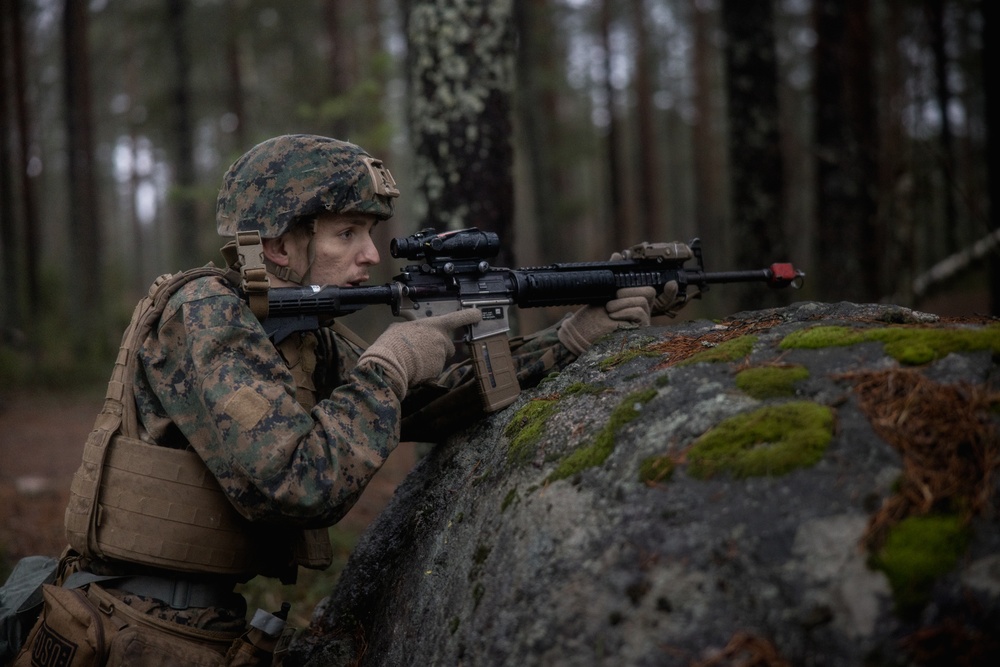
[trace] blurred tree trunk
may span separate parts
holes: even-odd
[[[650,21],[643,0],[631,0],[631,8],[635,38],[635,81],[638,162],[639,214],[641,238],[637,240],[655,242],[661,237],[660,229],[671,229],[670,221],[666,220],[666,207],[662,205],[658,192],[665,191],[658,166],[657,151],[659,143],[656,137],[653,100],[654,78],[652,63],[654,58],[650,43],[648,28]]]
[[[7,35],[11,27],[11,14],[7,3],[0,3],[0,244],[2,269],[0,276],[7,288],[0,292],[0,345],[4,338],[3,333],[6,329],[20,327],[23,320],[23,308],[21,298],[22,283],[17,267],[21,264],[18,260],[17,225],[13,203],[14,183],[13,173],[19,164],[12,143],[10,100],[13,96],[7,64],[12,61]]]
[[[537,236],[537,246],[548,250],[559,249],[572,252],[575,244],[569,242],[570,236],[579,230],[574,221],[565,219],[563,202],[570,196],[567,180],[571,177],[572,168],[560,159],[564,137],[560,121],[560,92],[558,84],[563,74],[560,46],[549,0],[520,0],[514,3],[514,20],[518,35],[516,111],[524,137],[523,146],[526,156],[528,199],[531,205],[533,224],[521,228],[533,229]]]
[[[472,226],[499,234],[503,248],[495,264],[514,265],[513,188],[511,130],[511,92],[513,83],[515,43],[511,0],[486,3],[467,3],[456,0],[411,0],[406,5],[408,51],[409,117],[414,154],[414,171],[417,188],[424,197],[426,209],[418,215],[420,226],[455,229]]]
[[[637,241],[637,234],[632,231],[635,227],[633,210],[626,196],[622,175],[623,159],[621,155],[621,123],[617,102],[617,95],[613,84],[611,36],[614,4],[613,0],[602,0],[600,11],[600,31],[603,50],[602,65],[607,112],[606,153],[606,163],[605,168],[607,173],[609,226],[611,247],[622,250]]]
[[[25,25],[22,0],[11,0],[5,5],[9,11],[10,61],[13,89],[13,110],[18,139],[18,146],[11,162],[19,176],[15,183],[20,186],[20,195],[22,230],[20,240],[23,244],[23,263],[16,264],[23,272],[26,303],[30,313],[41,303],[40,256],[41,252],[38,205],[29,168],[31,138],[35,131],[28,108],[27,93],[27,61],[24,39]],[[17,226],[11,228],[16,232]]]
[[[191,56],[188,45],[186,24],[188,11],[188,0],[168,0],[167,19],[171,48],[175,61],[175,69],[170,101],[172,116],[171,136],[174,149],[174,199],[176,216],[174,260],[179,267],[202,261],[201,245],[200,240],[204,234],[194,193],[196,182],[196,174],[194,160],[193,115],[190,76]]]
[[[905,305],[914,305],[913,280],[919,269],[917,265],[917,238],[913,207],[913,172],[907,160],[908,140],[901,120],[906,112],[906,70],[902,51],[905,38],[905,8],[901,2],[888,2],[884,8],[884,17],[881,30],[879,59],[882,63],[877,103],[879,131],[878,191],[876,229],[883,230],[885,244],[882,249],[882,277],[895,277],[886,281],[886,290],[895,291],[894,300]]]
[[[732,265],[727,213],[726,160],[724,122],[718,103],[722,86],[719,75],[720,55],[713,36],[718,30],[718,9],[706,8],[697,0],[690,0],[693,39],[692,72],[694,83],[693,101],[695,112],[692,128],[694,185],[695,191],[694,223],[696,232],[712,250],[709,260],[711,269],[716,270]],[[716,301],[728,300],[729,290],[720,290],[712,298]]]
[[[389,58],[382,44],[381,18],[378,0],[325,0],[322,4],[323,27],[325,32],[327,85],[318,96],[318,115],[322,122],[321,132],[357,143],[370,153],[389,162],[391,132],[383,109],[384,93],[391,74]]]
[[[783,166],[778,123],[777,68],[771,0],[722,0],[722,17],[726,35],[725,53],[727,66],[726,83],[728,99],[729,151],[733,224],[732,235],[735,262],[739,268],[755,268],[786,259],[787,250],[783,230]],[[771,295],[759,288],[734,286],[738,308],[747,309],[763,307]]]
[[[64,80],[67,130],[69,194],[69,225],[67,231],[73,260],[70,267],[71,312],[80,343],[90,344],[102,313],[102,285],[101,274],[103,241],[99,223],[96,172],[94,161],[94,127],[91,104],[90,64],[88,41],[88,3],[78,0],[65,0],[63,7]]]
[[[132,234],[132,253],[134,285],[137,291],[132,294],[132,300],[137,301],[145,294],[148,285],[155,279],[156,275],[149,275],[156,264],[154,257],[155,245],[150,242],[152,235],[141,222],[138,209],[138,194],[141,181],[139,171],[139,129],[133,117],[128,122],[129,150],[130,154],[127,184],[128,196],[128,206],[126,212]],[[141,75],[135,33],[135,26],[129,22],[125,28],[125,45],[124,84],[126,93],[131,101],[141,100]]]
[[[873,188],[877,180],[874,95],[871,73],[874,68],[871,54],[869,0],[816,0],[816,89],[817,211],[818,232],[817,275],[831,277],[818,287],[821,298],[844,298],[859,302],[876,302],[883,293],[880,282],[881,257],[884,239],[875,225],[876,211]]]
[[[996,46],[996,41],[1000,36],[997,31],[997,3],[993,0],[981,0],[980,4],[983,16],[982,27],[983,50],[982,59],[983,84],[985,96],[985,114],[987,137],[986,153],[989,229],[1000,233],[1000,98],[996,74],[991,74],[991,64],[1000,53]],[[1000,249],[995,247],[989,255],[989,268],[990,314],[1000,317]]]
[[[557,33],[552,0],[514,0],[513,5],[514,24],[517,37],[515,93],[513,97],[515,126],[518,135],[517,144],[521,154],[515,198],[517,245],[513,250],[519,264],[535,265],[550,261],[565,260],[582,245],[575,242],[582,231],[578,220],[566,220],[566,202],[570,196],[568,182],[576,165],[567,164],[562,158],[567,134],[560,124],[561,82],[564,78],[562,36]],[[545,309],[512,309],[511,318],[521,332],[535,331],[552,324],[552,313]]]
[[[332,97],[345,96],[357,83],[358,64],[357,59],[359,45],[355,37],[355,31],[345,15],[352,3],[348,0],[325,0],[323,7],[324,24],[329,47],[327,54],[328,70],[330,77],[330,90]],[[345,113],[331,119],[331,136],[347,140],[351,135],[351,118]],[[366,147],[370,152],[376,149]]]
[[[237,16],[240,11],[236,4],[236,0],[228,0],[226,6],[227,17],[224,49],[226,59],[227,85],[225,95],[227,112],[233,115],[233,137],[236,147],[236,152],[245,151],[251,148],[246,144],[249,140],[247,129],[247,121],[243,88],[243,69],[240,56],[239,31]]]
[[[944,184],[942,191],[942,213],[944,233],[944,245],[942,256],[956,252],[962,243],[957,222],[956,209],[954,197],[954,140],[949,110],[951,94],[949,90],[948,75],[949,64],[946,43],[946,31],[945,20],[946,0],[925,0],[924,7],[933,58],[936,100],[941,126],[939,133],[941,173]]]

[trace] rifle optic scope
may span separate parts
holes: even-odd
[[[397,237],[390,241],[390,253],[395,258],[404,258],[415,261],[424,260],[429,262],[446,259],[466,259],[470,258],[483,259],[495,257],[499,252],[501,246],[497,233],[480,231],[476,228],[444,232],[439,234],[431,227],[406,237]]]

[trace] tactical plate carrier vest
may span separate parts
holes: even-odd
[[[239,281],[237,273],[209,266],[159,278],[137,306],[122,341],[103,406],[85,446],[81,466],[74,475],[65,521],[70,546],[85,557],[118,560],[182,572],[211,573],[242,576],[261,574],[294,582],[296,565],[323,570],[332,562],[332,552],[326,531],[265,528],[254,525],[239,515],[199,456],[190,449],[172,449],[141,441],[132,386],[138,360],[136,351],[159,320],[169,298],[185,283],[208,275]]]

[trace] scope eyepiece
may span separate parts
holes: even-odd
[[[431,227],[406,237],[397,237],[390,241],[390,253],[395,258],[405,258],[412,261],[424,260],[430,262],[447,259],[485,259],[494,257],[499,253],[500,243],[498,235],[493,232],[486,232],[473,228],[438,233]]]

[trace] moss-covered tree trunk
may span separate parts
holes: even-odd
[[[408,49],[409,123],[414,153],[414,173],[417,189],[424,201],[417,207],[419,226],[454,229],[473,226],[498,233],[504,245],[497,263],[513,264],[513,193],[510,97],[513,81],[515,43],[511,0],[471,3],[454,0],[412,0],[406,4]]]

